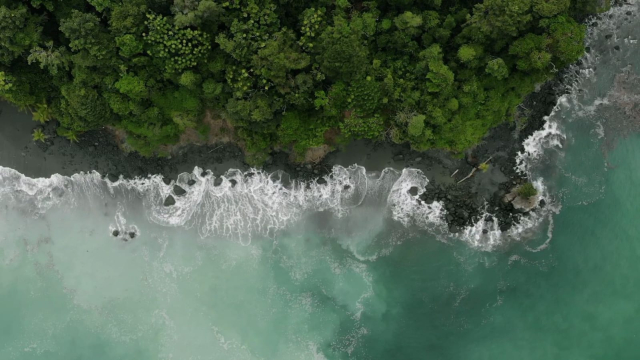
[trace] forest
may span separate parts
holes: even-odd
[[[36,121],[58,120],[58,134],[76,142],[85,132],[107,126],[126,132],[126,145],[144,155],[162,155],[161,146],[176,143],[187,129],[195,129],[204,137],[210,129],[202,123],[206,111],[213,111],[228,123],[237,142],[245,149],[250,163],[259,164],[274,150],[288,151],[301,161],[309,149],[326,144],[332,148],[359,138],[408,143],[416,150],[437,148],[459,153],[479,142],[489,129],[512,118],[517,105],[540,84],[583,55],[586,27],[575,20],[599,9],[587,0],[245,0],[0,0],[0,97],[30,112]]]

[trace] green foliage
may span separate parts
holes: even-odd
[[[115,83],[115,86],[121,93],[126,95],[133,99],[137,100],[145,98],[148,96],[148,90],[143,80],[136,76],[127,74],[121,77],[119,81]]]
[[[166,71],[170,73],[179,72],[195,66],[206,57],[210,49],[210,41],[208,35],[198,30],[186,29],[181,29],[176,24],[171,24],[169,19],[160,15],[151,14],[147,14],[148,19],[145,23],[149,29],[149,33],[145,35],[145,40],[150,48],[148,54],[162,63]]]
[[[570,7],[571,0],[533,0],[533,10],[539,15],[543,17],[551,17],[561,13],[565,13]]]
[[[9,7],[2,5],[0,9],[0,64],[9,64],[15,59],[27,53],[31,47],[37,45],[41,36],[42,27],[41,26],[42,19],[40,16],[30,13],[28,7],[16,1],[16,5]]]
[[[459,60],[464,63],[469,62],[475,59],[478,55],[473,47],[469,45],[463,45],[458,51],[457,55]]]
[[[76,143],[79,141],[78,138],[79,133],[76,131],[62,128],[58,128],[57,133],[61,136],[65,138],[72,143]]]
[[[179,84],[185,87],[190,89],[194,89],[199,85],[201,78],[200,76],[192,71],[186,71],[180,76],[179,80]]]
[[[535,187],[531,182],[528,182],[518,187],[517,192],[519,196],[528,199],[538,194],[538,190]]]
[[[83,132],[108,125],[126,131],[128,144],[145,156],[167,151],[162,146],[175,143],[187,128],[200,128],[206,108],[224,113],[253,164],[264,160],[273,148],[292,150],[299,159],[309,148],[357,138],[388,139],[421,150],[437,147],[459,153],[478,142],[490,128],[511,117],[523,97],[561,68],[577,60],[584,53],[585,28],[570,16],[594,7],[595,0],[477,0],[471,1],[413,0],[349,1],[311,0],[306,2],[287,0],[125,0],[0,0],[0,97],[32,112],[38,122],[53,118],[60,121],[59,134],[75,142]]]
[[[42,130],[43,129],[38,128],[37,130],[36,128],[32,134],[32,137],[33,141],[39,141],[43,142],[47,139],[47,135],[44,134]]]
[[[493,75],[496,79],[501,80],[506,79],[509,75],[509,70],[507,66],[504,61],[500,58],[496,58],[488,62],[485,70],[487,74]]]
[[[52,109],[46,104],[40,104],[36,106],[36,111],[33,111],[33,118],[34,120],[43,124],[52,119],[53,117]]]
[[[142,41],[137,40],[135,36],[130,34],[127,34],[116,38],[116,44],[120,50],[119,54],[125,57],[130,58],[137,54],[141,53],[143,50],[143,45],[144,45]]]
[[[53,49],[54,45],[53,41],[49,41],[45,46],[45,48],[38,46],[31,48],[30,53],[27,59],[28,64],[39,63],[41,69],[47,69],[52,75],[56,75],[61,70],[68,70],[69,66],[69,56],[65,48]]]
[[[409,121],[408,130],[408,134],[413,137],[417,137],[421,135],[423,132],[425,125],[426,116],[424,115],[417,115],[412,117]]]
[[[379,139],[384,135],[385,127],[385,120],[381,115],[377,114],[370,116],[360,116],[354,113],[351,116],[345,119],[341,126],[342,135],[350,139],[364,138],[371,139]]]
[[[491,166],[487,163],[483,163],[478,166],[478,167],[481,171],[486,172],[490,167]]]
[[[9,75],[2,71],[0,71],[0,94],[4,93],[8,91],[12,88],[14,79]]]
[[[394,23],[398,29],[403,30],[411,28],[416,28],[420,27],[423,23],[422,17],[420,15],[416,15],[408,11],[398,16],[394,19]]]

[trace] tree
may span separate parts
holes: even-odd
[[[170,23],[169,19],[160,15],[148,14],[148,19],[146,23],[149,28],[149,33],[145,36],[145,40],[150,47],[148,54],[158,60],[167,72],[172,73],[179,72],[194,67],[207,56],[210,50],[210,43],[208,35],[198,30],[186,29],[182,29],[177,26]]]
[[[9,64],[15,59],[23,55],[29,51],[31,47],[38,44],[42,30],[40,18],[29,13],[28,8],[24,5],[18,4],[14,7],[0,6],[0,64]]]
[[[566,12],[568,10],[572,0],[533,0],[533,9],[539,16],[544,17],[552,17],[558,14]]]
[[[145,99],[148,95],[148,91],[143,80],[134,75],[126,74],[121,77],[119,81],[115,83],[115,87],[122,93],[126,95],[135,100]]]
[[[300,70],[309,66],[311,61],[310,56],[302,52],[295,40],[295,36],[293,32],[286,29],[275,34],[272,39],[265,42],[263,47],[253,57],[251,63],[253,65],[255,73],[263,79],[273,83],[282,94],[293,90],[291,84],[287,82],[294,70]]]
[[[88,13],[83,13],[74,9],[71,13],[71,17],[61,20],[60,27],[60,31],[66,36],[69,41],[69,46],[73,52],[78,53],[84,52],[86,57],[91,58],[91,65],[98,66],[109,57],[113,56],[114,43],[112,38],[101,24],[99,18],[95,15]]]
[[[211,20],[220,14],[223,10],[222,6],[212,0],[175,0],[171,10],[175,17],[175,25],[181,28],[193,26],[200,26],[204,23]]]
[[[43,142],[47,139],[47,135],[44,134],[42,130],[42,129],[39,128],[34,130],[32,135],[33,141],[39,141]]]
[[[550,39],[549,48],[554,57],[558,59],[558,66],[563,66],[579,59],[584,53],[584,40],[586,31],[586,27],[577,23],[571,18],[563,16],[558,16],[551,19],[546,19],[541,21],[541,25],[547,29]]]
[[[504,61],[500,57],[495,59],[491,60],[487,63],[486,69],[485,67],[485,72],[493,76],[499,80],[502,80],[508,77],[509,73],[508,68]]]
[[[531,6],[531,0],[485,0],[480,4],[475,5],[473,9],[473,14],[467,23],[463,36],[467,37],[481,43],[493,41],[496,49],[500,49],[507,44],[510,38],[514,38],[529,27],[533,18],[530,12]]]
[[[551,40],[545,36],[530,33],[515,41],[509,49],[509,53],[518,57],[517,65],[518,69],[525,71],[540,70],[545,69],[549,64],[551,60],[551,54],[547,51]]]
[[[329,76],[333,78],[338,78],[348,80],[356,78],[363,74],[366,67],[362,65],[372,63],[368,60],[369,52],[365,45],[360,32],[350,27],[345,19],[337,19],[338,23],[333,26],[327,27],[325,31],[321,34],[318,40],[318,51],[317,60],[319,61],[321,70]]]

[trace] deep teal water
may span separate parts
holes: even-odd
[[[292,201],[279,203],[276,188],[265,186],[223,198],[226,206],[204,200],[197,204],[202,213],[176,213],[167,218],[159,206],[158,188],[146,181],[110,187],[90,175],[36,180],[26,179],[6,168],[0,168],[0,359],[28,360],[203,359],[403,359],[640,359],[640,260],[640,135],[616,131],[633,117],[620,104],[633,104],[640,91],[611,96],[617,74],[640,73],[639,24],[636,17],[626,15],[627,11],[639,12],[636,4],[612,13],[588,38],[592,52],[577,69],[576,88],[561,101],[538,140],[527,145],[533,155],[523,157],[532,176],[544,182],[549,202],[539,224],[489,249],[467,239],[437,236],[422,223],[405,226],[394,220],[384,185],[366,201],[337,218],[329,209],[318,214]],[[245,209],[241,216],[224,218],[230,229],[246,229],[287,221],[285,229],[268,231],[268,236],[208,232],[216,223],[211,213],[236,209]],[[165,220],[191,216],[203,218],[192,226],[171,226]],[[114,229],[137,231],[137,237],[126,242],[111,235]],[[336,197],[335,207],[353,207],[359,196]],[[601,144],[616,137],[616,147],[605,154]],[[407,206],[410,215],[429,215]],[[618,81],[632,81],[627,74]]]

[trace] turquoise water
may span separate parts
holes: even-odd
[[[611,95],[616,76],[626,70],[640,75],[639,22],[624,13],[639,9],[634,5],[618,10],[589,36],[592,53],[578,69],[576,88],[560,101],[546,128],[526,144],[530,154],[522,156],[522,167],[545,186],[549,205],[524,228],[494,239],[470,230],[460,238],[441,234],[440,207],[418,206],[405,190],[427,180],[412,171],[365,175],[364,169],[337,169],[329,185],[285,189],[265,175],[227,174],[240,184],[212,187],[213,178],[190,175],[198,182],[172,211],[161,207],[162,198],[170,191],[159,178],[109,184],[94,174],[34,180],[0,167],[0,359],[139,359],[583,359],[640,359],[640,280],[640,218],[638,214],[640,195],[640,136],[613,131],[631,117],[619,105],[639,94]],[[605,156],[601,143],[616,136],[617,146]]]

